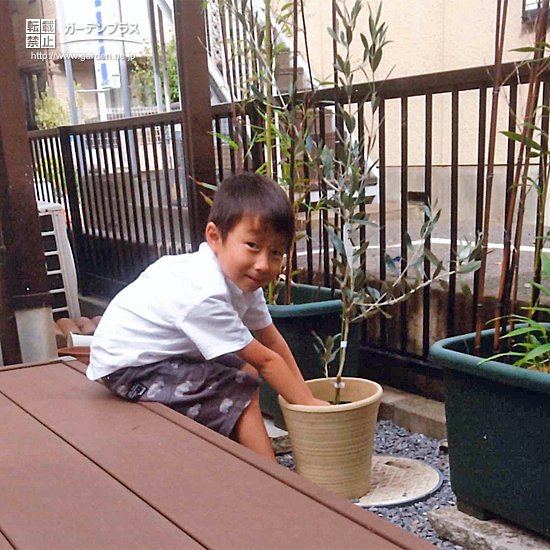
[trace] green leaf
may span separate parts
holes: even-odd
[[[433,277],[434,279],[439,276],[443,269],[443,261],[439,261],[432,275],[432,279]],[[448,286],[447,287],[448,289]]]
[[[550,343],[545,343],[547,344],[543,344],[529,352],[526,356],[525,354],[524,362],[530,362],[539,357],[545,354],[550,352]]]
[[[549,296],[550,296],[550,289],[545,286],[545,285],[532,281],[531,284],[534,287],[541,291],[544,295]]]
[[[384,256],[384,261],[386,265],[390,270],[394,272],[394,273],[399,271],[399,270],[394,260],[390,255],[386,253]]]
[[[493,361],[500,358],[504,357],[515,356],[523,356],[523,354],[519,352],[503,352],[491,356],[482,360],[477,365],[481,365],[489,361]]]
[[[351,27],[346,27],[346,44],[349,45],[350,45],[353,40],[353,32]]]
[[[357,250],[354,255],[356,256],[360,256],[365,253],[366,253],[370,244],[370,242],[366,240],[360,243],[358,250]]]
[[[462,282],[461,285],[462,293],[465,297],[470,298],[471,298],[472,294],[470,287],[466,282]]]
[[[366,289],[369,295],[376,301],[380,299],[381,294],[379,290],[373,287],[367,286],[367,289]]]
[[[359,218],[355,216],[350,219],[351,223],[360,225],[371,226],[377,228],[378,228],[378,223],[374,222],[367,218]]]
[[[205,202],[206,202],[208,206],[212,206],[213,204],[213,199],[204,193],[202,192],[200,192],[200,194]]]
[[[199,186],[212,191],[216,192],[217,190],[217,186],[206,182],[196,181],[194,182]]]
[[[538,307],[529,307],[523,308],[530,311],[535,312],[539,311],[543,313],[550,314],[550,308],[548,307],[536,306]]]
[[[464,262],[470,257],[471,253],[471,246],[469,245],[464,245],[459,248],[457,258],[460,264]]]
[[[443,263],[439,260],[431,250],[427,248],[425,248],[424,253],[425,256],[431,264],[435,266],[438,266]]]
[[[526,323],[531,327],[537,331],[546,333],[546,328],[534,319],[527,317],[523,317],[517,316],[518,319],[522,322]]]
[[[327,227],[327,231],[329,234],[331,240],[336,251],[340,254],[346,257],[346,253],[344,244],[339,235],[338,236],[332,227]]]
[[[439,284],[445,292],[448,292],[449,290],[449,286],[448,282],[442,279],[438,280],[438,282]]]
[[[373,71],[376,71],[378,68],[382,59],[383,51],[380,49],[376,51],[376,52],[371,63],[371,67]]]
[[[327,27],[327,31],[329,35],[334,41],[338,42],[338,38],[336,33],[331,27]]]
[[[523,47],[514,48],[510,51],[514,51],[520,53],[531,53],[536,52],[540,49],[535,46],[525,46]]]
[[[355,129],[356,123],[355,117],[344,111],[343,115],[345,124],[347,131],[351,134],[353,133]]]
[[[481,266],[481,262],[480,260],[476,260],[466,264],[462,265],[457,269],[457,273],[463,274],[468,273],[470,273],[476,271]]]
[[[515,329],[505,334],[500,337],[502,339],[509,338],[513,338],[521,335],[530,333],[533,329],[530,327],[521,327],[517,329]]]
[[[537,149],[535,150],[541,151],[543,146],[534,140],[533,139],[513,131],[502,131],[501,133],[510,139],[517,142],[522,143],[526,146],[532,149]]]
[[[239,146],[229,135],[217,132],[212,132],[212,135],[216,137],[227,144],[231,149],[236,150],[240,147]]]
[[[550,279],[550,255],[546,253],[542,252],[544,253],[541,253],[541,263],[542,271],[547,278]],[[550,289],[547,294],[548,295],[550,295]]]
[[[360,0],[356,0],[356,1],[352,8],[351,15],[351,19],[353,20],[357,19],[357,18],[361,11],[362,7],[362,1]]]

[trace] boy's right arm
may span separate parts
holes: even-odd
[[[328,402],[315,398],[307,384],[302,380],[298,379],[292,371],[290,366],[286,363],[280,355],[262,344],[254,338],[249,344],[236,353],[245,361],[255,367],[264,379],[288,402],[292,404],[313,405],[328,405]]]

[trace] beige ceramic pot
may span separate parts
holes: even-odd
[[[345,385],[341,392],[341,400],[348,403],[336,405],[315,407],[289,404],[279,395],[279,401],[288,431],[297,472],[319,485],[347,498],[359,498],[368,493],[370,486],[371,466],[378,409],[383,392],[381,386],[373,381],[357,378],[342,378]],[[335,378],[324,378],[307,381],[315,397],[330,401],[334,399]]]

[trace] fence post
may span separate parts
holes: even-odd
[[[212,113],[210,99],[210,87],[205,34],[205,20],[201,0],[182,0],[174,3],[178,69],[179,69],[181,112],[185,165],[189,202],[189,217],[191,233],[191,241],[194,251],[204,238],[204,231],[210,209],[200,193],[209,194],[206,189],[201,189],[198,184],[202,182],[216,184],[215,160],[212,133]]]
[[[79,197],[79,192],[76,180],[76,175],[72,152],[71,141],[73,130],[72,126],[64,126],[58,128],[63,165],[64,177],[66,187],[65,191],[67,196],[70,212],[67,212],[67,219],[71,244],[73,245],[77,274],[77,278],[81,285],[84,285],[84,271],[85,261],[82,237],[82,222]]]
[[[0,221],[3,245],[5,244],[5,262],[2,261],[0,276],[2,289],[0,308],[0,331],[2,338],[4,360],[7,364],[21,360],[26,362],[41,361],[57,356],[51,309],[51,298],[45,265],[39,220],[33,185],[32,165],[25,121],[25,112],[18,74],[16,58],[16,45],[10,17],[5,15],[0,18],[0,72],[3,78],[0,88]],[[18,342],[14,340],[16,326]],[[10,338],[5,341],[6,334]]]

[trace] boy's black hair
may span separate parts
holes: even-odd
[[[284,237],[286,244],[286,249],[290,250],[295,231],[295,225],[293,208],[285,191],[271,179],[255,173],[243,173],[225,178],[217,189],[212,207],[210,211],[209,220],[215,224],[220,232],[223,240],[244,215],[257,216],[277,233]]]

